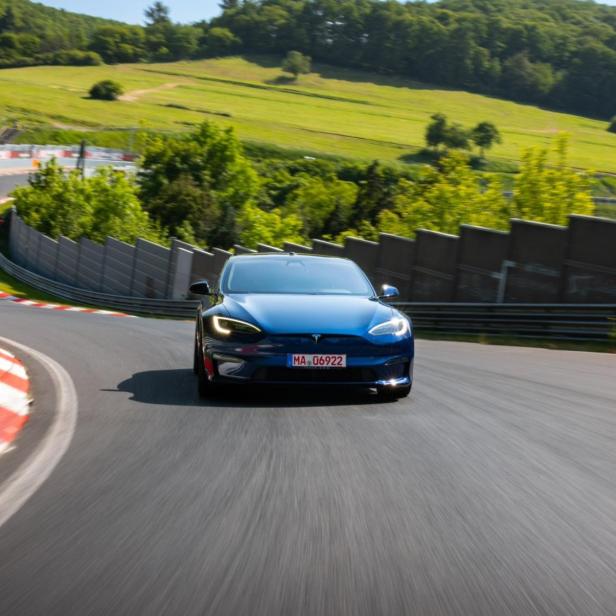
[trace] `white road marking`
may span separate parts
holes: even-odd
[[[74,384],[68,372],[56,361],[40,352],[8,339],[0,337],[0,342],[16,347],[32,357],[46,369],[52,380],[56,395],[56,407],[53,423],[33,453],[0,488],[0,526],[10,519],[28,500],[48,478],[67,450],[75,431],[78,412],[78,400]]]

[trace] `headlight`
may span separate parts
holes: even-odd
[[[262,330],[253,324],[243,321],[231,318],[219,316],[212,316],[212,328],[215,333],[223,337],[228,337],[233,334],[246,335],[253,335],[262,333]]]
[[[400,337],[406,334],[410,331],[410,325],[408,320],[403,318],[393,318],[370,329],[369,333],[376,336],[387,335],[394,335]]]

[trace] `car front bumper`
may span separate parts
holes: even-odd
[[[373,344],[363,339],[354,338],[347,346],[342,345],[347,339],[333,339],[332,343],[318,345],[268,339],[253,344],[228,342],[209,338],[204,340],[203,355],[208,376],[212,382],[242,384],[351,385],[373,387],[403,387],[412,384],[414,348],[413,338],[406,338],[393,344]],[[344,368],[288,368],[288,355],[301,353],[312,354],[346,354],[348,365]]]

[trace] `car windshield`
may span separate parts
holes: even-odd
[[[374,292],[366,277],[356,264],[348,260],[308,257],[286,256],[269,258],[255,257],[232,260],[225,270],[221,286],[224,293],[302,294],[373,296]]]

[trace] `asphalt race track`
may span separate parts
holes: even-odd
[[[415,391],[407,401],[381,404],[369,393],[251,391],[206,403],[197,400],[192,372],[192,323],[50,312],[0,302],[0,334],[39,351],[60,363],[72,377],[79,401],[76,427],[68,448],[46,480],[0,529],[0,613],[10,615],[316,615],[614,616],[616,611],[616,358],[611,355],[419,341]],[[0,459],[0,481],[6,481],[36,446],[54,420],[54,393],[51,378],[40,363],[27,357],[37,399],[32,418],[16,450]]]
[[[0,176],[0,199],[7,197],[11,191],[15,188],[19,186],[26,185],[28,181],[29,174],[20,174],[16,175]]]

